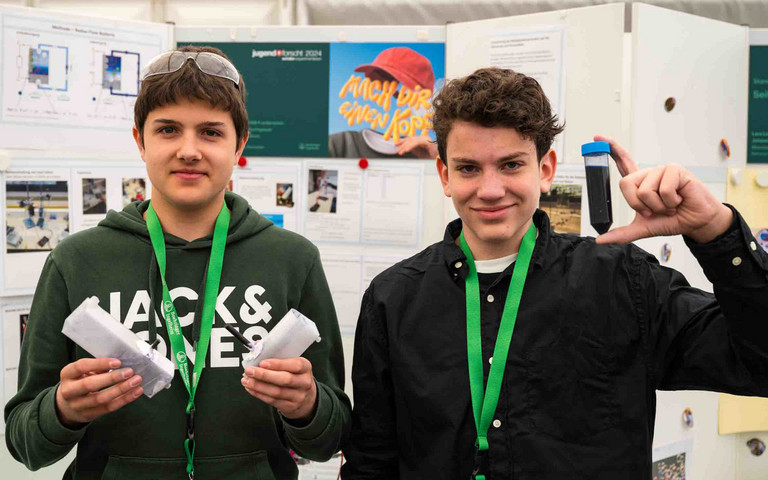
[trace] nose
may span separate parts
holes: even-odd
[[[495,201],[505,197],[505,188],[501,176],[498,172],[492,171],[484,173],[480,179],[480,184],[477,191],[478,198],[487,201]]]
[[[187,162],[192,162],[200,160],[203,157],[198,144],[198,139],[194,131],[190,131],[184,133],[180,138],[180,143],[177,152],[177,158]]]

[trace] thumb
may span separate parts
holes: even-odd
[[[636,220],[629,225],[613,229],[597,237],[595,242],[598,244],[625,244],[650,236],[647,227]]]

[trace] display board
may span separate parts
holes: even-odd
[[[748,28],[644,4],[632,3],[632,92],[631,97],[632,119],[631,124],[633,153],[638,162],[657,164],[676,163],[686,166],[707,167],[729,167],[743,165],[746,161],[748,47]],[[721,140],[727,141],[727,152],[721,146]]]
[[[748,134],[747,163],[768,163],[768,30],[752,30],[750,33],[749,66]]]
[[[246,156],[278,157],[355,158],[402,158],[398,153],[399,143],[410,136],[434,139],[431,129],[431,99],[444,78],[445,46],[433,27],[417,41],[416,29],[403,29],[401,34],[389,28],[386,42],[370,33],[375,27],[365,33],[355,30],[340,36],[336,29],[307,29],[303,41],[285,33],[284,29],[264,29],[259,38],[273,38],[265,42],[236,36],[230,41],[231,29],[215,31],[187,28],[177,28],[178,45],[208,45],[221,49],[233,62],[244,77],[247,92],[250,138],[244,152]],[[227,41],[219,40],[224,33]]]
[[[0,6],[0,63],[2,70],[0,81],[0,147],[43,150],[87,150],[128,154],[134,150],[132,138],[125,133],[133,126],[133,107],[138,91],[140,69],[153,57],[169,49],[172,43],[172,29],[171,25],[105,19],[6,6]]]

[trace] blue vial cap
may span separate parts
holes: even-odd
[[[598,155],[603,154],[610,154],[610,146],[608,142],[599,141],[595,142],[587,143],[582,145],[581,150],[582,156]]]

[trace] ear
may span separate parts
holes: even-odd
[[[240,144],[237,149],[235,159],[235,163],[238,163],[237,162],[242,155],[245,147],[249,138],[249,132],[247,132],[241,140]]]
[[[436,159],[436,167],[443,187],[444,193],[446,197],[451,197],[451,193],[450,188],[448,182],[448,167],[442,160],[439,156]]]
[[[544,156],[539,163],[540,177],[540,183],[541,193],[545,193],[548,192],[554,179],[557,165],[557,156],[554,150],[550,149]]]
[[[139,150],[142,161],[146,162],[145,157],[145,152],[144,143],[141,134],[135,125],[132,128],[132,133],[135,141]]]

